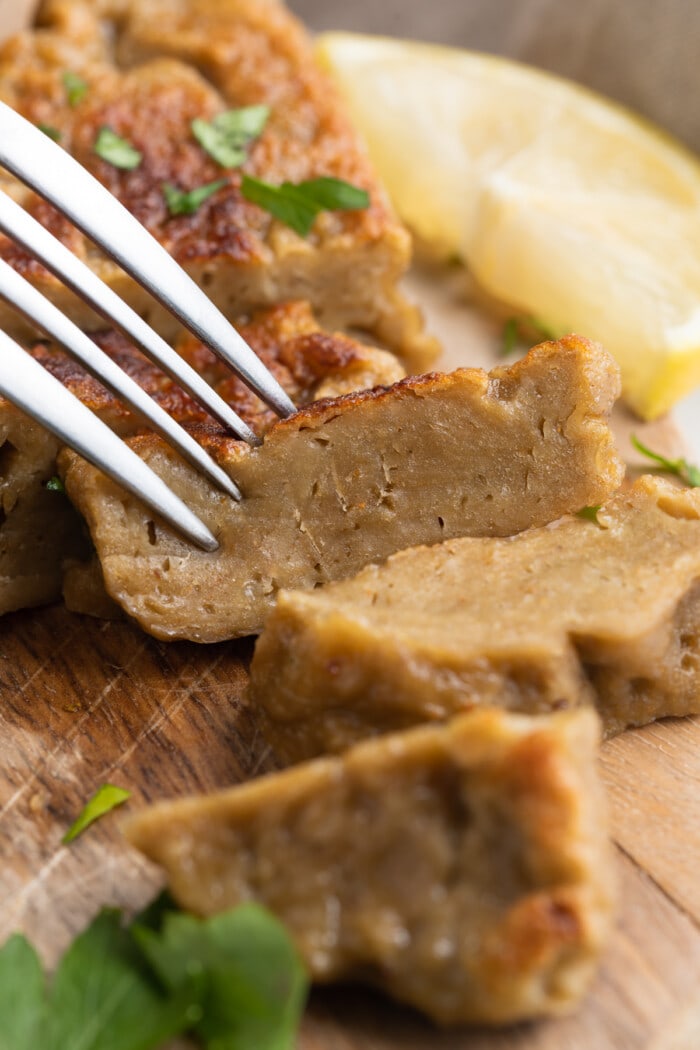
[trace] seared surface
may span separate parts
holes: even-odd
[[[353,579],[311,593],[283,592],[256,647],[251,673],[252,697],[266,713],[266,732],[279,757],[291,762],[346,747],[360,738],[420,722],[444,719],[477,705],[495,705],[532,713],[595,702],[608,734],[664,716],[700,713],[700,492],[678,488],[659,478],[643,477],[628,491],[615,496],[598,514],[599,524],[574,517],[512,539],[463,539],[402,552],[381,566],[370,566]]]
[[[433,343],[422,335],[417,313],[397,294],[396,283],[409,263],[409,237],[392,214],[327,77],[314,65],[309,40],[300,24],[275,0],[122,0],[46,0],[39,16],[40,29],[11,38],[0,50],[0,96],[34,122],[58,129],[64,146],[134,213],[230,316],[292,298],[308,298],[328,327],[355,326],[384,341],[418,368],[434,357]],[[275,184],[331,175],[367,189],[372,197],[369,209],[321,214],[308,238],[302,238],[240,195],[241,170]],[[4,174],[0,187],[9,191],[171,339],[177,333],[173,320],[54,210]],[[261,103],[271,106],[271,116],[242,169],[224,170],[196,143],[189,126],[194,118],[208,119],[230,108]],[[103,323],[19,248],[0,238],[0,255],[49,293],[86,328],[99,329]],[[190,216],[169,217],[161,188],[166,181],[186,191],[224,177],[228,183]],[[105,125],[136,146],[144,158],[134,171],[119,170],[94,154],[95,137]],[[84,77],[89,90],[76,105],[69,105],[62,79],[67,70]],[[0,316],[4,326],[19,323],[4,307]]]
[[[110,595],[150,633],[162,638],[213,641],[259,631],[281,587],[311,587],[354,574],[361,566],[417,543],[433,543],[458,535],[509,535],[606,498],[618,486],[623,472],[606,422],[618,384],[616,367],[601,347],[575,337],[537,347],[520,363],[488,373],[475,368],[411,378],[394,385],[309,405],[293,417],[271,427],[260,449],[211,434],[207,443],[241,488],[243,499],[237,504],[215,491],[154,436],[136,437],[131,446],[176,490],[217,536],[221,547],[211,555],[196,551],[159,522],[139,503],[74,454],[64,453],[62,463],[69,495],[87,521]]]
[[[446,727],[423,728],[358,745],[340,758],[319,760],[217,794],[159,804],[128,822],[127,838],[166,869],[170,889],[182,906],[207,916],[253,898],[270,908],[289,928],[315,980],[360,979],[379,985],[442,1023],[511,1021],[571,1010],[585,990],[609,924],[610,878],[605,816],[596,771],[598,721],[590,710],[534,719],[493,710],[463,716]]]
[[[0,398],[0,613],[58,599],[66,570],[66,597],[72,609],[94,612],[108,607],[98,567],[81,568],[81,561],[90,556],[90,544],[79,516],[64,495],[46,490],[45,482],[57,473],[58,442],[11,405]],[[251,318],[242,318],[239,326],[245,337],[297,404],[377,383],[393,382],[403,374],[394,356],[359,344],[347,337],[320,331],[307,303],[287,303]],[[214,446],[228,444],[217,425],[193,401],[118,334],[102,332],[95,337],[102,347],[174,417],[202,435]],[[126,407],[57,348],[38,343],[31,352],[48,370],[122,436],[139,433],[141,424]],[[274,417],[214,355],[191,337],[182,337],[176,348],[260,434],[268,428]]]

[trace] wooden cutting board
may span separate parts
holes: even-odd
[[[61,847],[60,838],[93,790],[106,780],[131,789],[131,807],[159,798],[219,788],[266,771],[271,760],[244,694],[252,643],[208,645],[157,643],[127,622],[101,622],[55,607],[7,616],[0,623],[0,942],[16,929],[25,930],[50,964],[103,904],[139,908],[157,892],[161,875],[121,840],[118,813],[106,817],[69,848]],[[314,993],[302,1030],[301,1050],[698,1050],[700,1038],[700,718],[654,725],[611,741],[602,749],[601,770],[609,789],[620,886],[619,919],[599,977],[582,1010],[571,1019],[497,1032],[439,1032],[413,1013],[363,990],[344,989]],[[447,366],[493,360],[497,326],[463,304],[463,277],[434,272],[412,277],[413,286],[448,348]],[[648,442],[671,451],[679,440],[669,423],[641,430]],[[622,414],[618,421],[621,434],[630,426]]]

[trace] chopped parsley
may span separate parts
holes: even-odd
[[[43,123],[38,123],[37,128],[54,141],[58,142],[61,138],[61,132],[56,128],[54,126]]]
[[[630,440],[632,444],[640,453],[658,464],[662,471],[677,476],[690,487],[700,487],[700,468],[690,463],[682,457],[672,460],[652,450],[642,443],[636,436],[632,435]]]
[[[265,105],[255,105],[227,111],[216,116],[209,122],[199,118],[192,121],[191,126],[194,136],[205,151],[221,166],[227,168],[235,168],[244,163],[247,157],[249,143],[261,134],[269,116],[269,107]]]
[[[117,135],[110,127],[101,127],[95,142],[94,151],[102,159],[115,167],[125,170],[133,170],[139,166],[142,160],[142,154],[131,143]]]
[[[76,838],[89,826],[98,819],[115,808],[121,805],[129,799],[131,794],[128,790],[107,783],[100,786],[84,807],[78,817],[63,837],[62,844],[68,844]]]
[[[575,514],[576,516],[582,519],[590,521],[596,524],[601,524],[598,520],[598,514],[601,509],[601,505],[585,506]]]
[[[162,190],[170,216],[194,214],[209,197],[228,184],[228,179],[220,179],[186,192],[179,189],[170,183],[163,184]]]
[[[241,186],[243,197],[256,204],[293,229],[302,236],[306,236],[310,231],[316,216],[323,211],[363,209],[369,207],[369,194],[365,190],[333,177],[322,177],[293,184],[288,181],[276,186],[244,174]]]
[[[72,107],[77,106],[87,94],[89,89],[88,83],[76,73],[66,70],[62,76],[62,80],[68,103]]]
[[[104,909],[66,951],[52,979],[47,980],[36,952],[24,936],[16,933],[0,949],[0,1048],[11,1050],[155,1050],[179,1034],[191,1033],[209,1050],[232,1048],[263,1050],[292,1050],[309,983],[300,959],[286,931],[272,915],[252,903],[204,920],[175,912],[166,900],[157,903],[128,925],[118,910]]]
[[[60,477],[54,475],[45,482],[44,486],[46,490],[53,492],[61,493],[65,494],[65,487]]]

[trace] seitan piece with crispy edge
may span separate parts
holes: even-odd
[[[419,313],[402,297],[397,285],[409,263],[411,239],[392,212],[328,77],[315,64],[309,39],[301,24],[276,0],[93,0],[47,0],[40,9],[37,29],[14,36],[0,48],[0,97],[34,122],[52,130],[62,144],[135,214],[230,318],[289,299],[309,299],[325,328],[358,329],[400,354],[410,370],[420,370],[434,359],[437,345],[423,333]],[[304,238],[241,195],[242,173],[276,185],[330,176],[370,191],[370,206],[362,210],[323,212]],[[177,336],[176,321],[53,209],[8,175],[1,175],[0,189],[10,192],[170,340]],[[268,121],[241,168],[222,168],[197,142],[190,127],[194,119],[210,120],[229,109],[261,104],[271,107]],[[0,255],[27,276],[87,330],[100,330],[104,323],[20,248],[0,237]],[[105,126],[136,147],[143,159],[133,170],[119,169],[95,153],[96,137]],[[226,183],[191,214],[170,215],[163,192],[165,182],[188,192],[221,179]],[[82,78],[87,90],[68,95],[63,77],[68,71]],[[22,322],[5,306],[0,308],[0,326],[9,331]]]
[[[86,564],[92,549],[84,524],[66,496],[45,486],[57,471],[58,441],[9,403],[0,398],[0,613],[59,599],[63,582],[67,605],[77,611],[103,614],[114,610],[105,593],[98,564]],[[240,321],[240,331],[298,405],[380,383],[390,383],[404,375],[401,366],[391,354],[365,346],[345,336],[321,331],[307,303],[287,303]],[[215,424],[189,397],[118,334],[104,331],[95,337],[104,350],[172,415],[189,427],[219,433]],[[138,433],[142,424],[128,409],[58,349],[38,343],[31,351],[36,358],[117,432],[124,437]],[[276,417],[208,350],[190,336],[180,338],[176,349],[261,435]]]
[[[618,370],[603,348],[575,336],[536,347],[522,362],[487,373],[477,368],[410,378],[393,385],[308,405],[294,416],[272,426],[259,449],[214,433],[205,436],[210,448],[240,487],[244,497],[239,504],[217,492],[152,434],[133,438],[131,445],[197,513],[219,539],[220,549],[209,555],[196,550],[160,523],[137,501],[74,453],[64,452],[61,461],[69,496],[87,520],[110,596],[147,631],[163,639],[187,638],[207,642],[259,632],[280,588],[311,587],[353,575],[361,566],[418,543],[432,543],[459,535],[509,535],[551,521],[586,504],[602,502],[618,486],[623,472],[606,419],[618,388]]]
[[[602,793],[595,773],[599,723],[590,709],[535,718],[490,709],[460,716],[446,726],[423,727],[359,744],[338,758],[324,758],[212,795],[161,803],[132,818],[125,828],[129,840],[166,870],[170,890],[183,907],[207,916],[252,898],[272,910],[290,931],[315,981],[358,979],[373,983],[444,1024],[471,1022],[506,1023],[572,1010],[587,987],[610,925],[611,868]]]
[[[344,748],[365,737],[432,720],[442,720],[480,704],[534,713],[591,703],[597,706],[607,735],[663,717],[700,713],[700,491],[680,489],[666,480],[645,476],[598,511],[596,521],[573,517],[509,540],[468,538],[402,552],[380,566],[370,566],[354,578],[312,593],[282,592],[257,646],[251,670],[251,696],[265,714],[263,727],[279,758],[293,762]]]

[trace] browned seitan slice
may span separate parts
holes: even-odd
[[[259,632],[281,588],[315,586],[352,575],[362,566],[406,547],[461,535],[509,535],[607,498],[621,481],[622,469],[606,419],[618,388],[618,370],[603,348],[574,336],[536,347],[522,362],[487,373],[476,368],[410,378],[393,385],[306,406],[293,417],[272,426],[259,449],[210,433],[204,440],[242,489],[240,504],[219,493],[153,435],[138,436],[130,444],[196,512],[218,538],[221,548],[211,555],[195,550],[152,517],[145,507],[73,453],[64,452],[62,462],[68,493],[87,521],[110,595],[148,632],[165,639],[186,638],[206,642]]]
[[[399,353],[412,371],[432,362],[437,346],[423,334],[419,315],[397,289],[410,258],[410,238],[392,212],[329,79],[315,64],[307,33],[282,4],[270,0],[92,0],[47,0],[41,8],[38,29],[14,37],[0,49],[0,97],[33,121],[57,130],[61,143],[136,215],[230,317],[289,299],[309,299],[325,328],[361,329]],[[241,196],[242,172],[275,184],[332,176],[369,190],[371,201],[368,209],[322,213],[307,237],[302,237]],[[10,192],[170,339],[178,335],[173,320],[82,235],[8,175],[2,175],[0,188]],[[271,107],[269,122],[240,170],[223,169],[197,144],[190,126],[195,118],[209,120],[228,109],[263,103]],[[40,266],[3,238],[0,253],[90,331],[104,324]],[[105,125],[130,142],[142,153],[142,163],[132,172],[115,167],[95,154],[96,136]],[[227,183],[192,215],[169,216],[162,188],[167,181],[186,192],[223,177]],[[89,85],[83,97],[71,106],[63,81],[65,71],[77,74]],[[18,325],[18,317],[2,306],[0,323],[4,329]]]
[[[252,898],[271,909],[288,927],[314,980],[360,979],[377,985],[443,1024],[470,1022],[504,1023],[570,1011],[584,994],[608,931],[611,905],[611,871],[602,793],[595,773],[599,723],[590,709],[534,719],[493,709],[460,716],[447,726],[421,728],[361,743],[340,757],[321,759],[212,795],[161,803],[132,818],[125,829],[131,842],[165,868],[171,891],[181,906],[207,916]]]
[[[598,511],[597,522],[574,517],[511,539],[463,539],[400,553],[381,566],[370,566],[354,578],[311,593],[283,592],[258,643],[251,670],[252,697],[266,714],[265,731],[280,758],[291,762],[345,748],[361,738],[426,721],[445,719],[476,705],[495,705],[533,713],[594,702],[608,734],[661,717],[700,713],[700,490],[683,490],[662,479],[645,476]]]
[[[85,563],[92,549],[82,520],[64,495],[46,488],[46,482],[56,474],[59,443],[12,405],[0,399],[0,613],[57,600],[63,580],[68,604],[79,611],[102,614],[111,611],[98,565]],[[297,404],[397,379],[404,373],[396,359],[387,352],[372,349],[346,337],[321,331],[307,303],[288,303],[257,315],[252,320],[241,318],[240,331]],[[125,339],[114,333],[102,333],[96,338],[105,351],[174,417],[196,430],[219,434],[215,424],[177,386],[150,364]],[[124,406],[59,350],[39,344],[31,352],[69,389],[124,437],[138,432],[141,424]],[[185,336],[176,346],[181,353],[260,434],[276,419],[228,369],[194,339]]]

